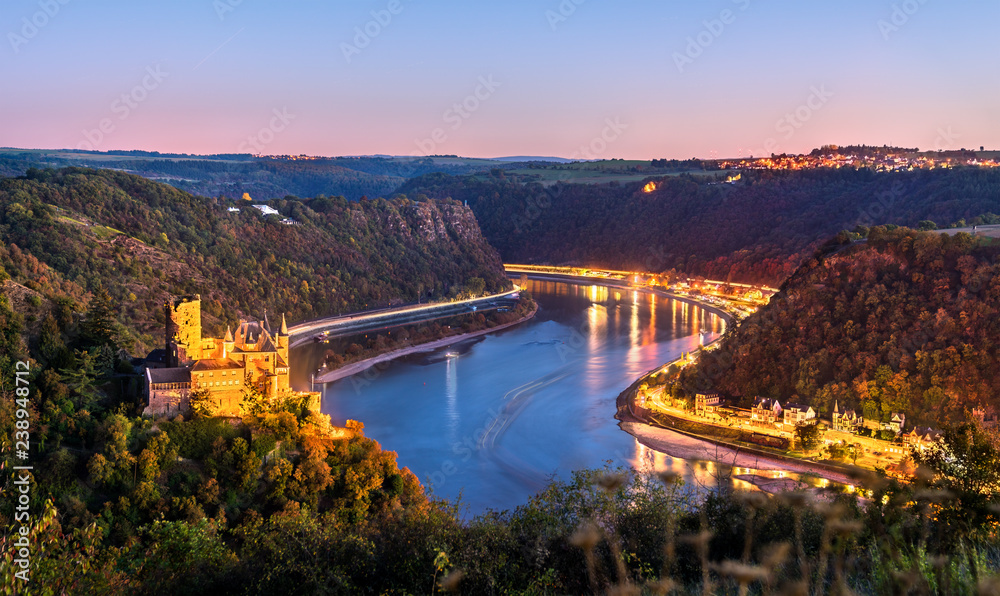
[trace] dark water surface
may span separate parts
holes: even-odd
[[[572,470],[603,467],[610,460],[613,465],[677,469],[693,483],[711,483],[711,462],[687,462],[649,451],[619,428],[614,418],[616,397],[640,375],[716,337],[724,330],[720,318],[697,307],[640,292],[596,286],[532,280],[527,288],[541,307],[533,320],[500,332],[461,342],[444,349],[397,359],[369,379],[358,375],[325,386],[322,409],[339,425],[349,418],[364,422],[366,435],[399,454],[399,467],[409,467],[436,495],[454,499],[459,495],[471,514],[488,509],[511,509],[524,502],[554,477],[568,479]],[[308,386],[308,370],[319,362],[326,347],[321,344],[301,347],[291,359],[300,365],[294,375]]]

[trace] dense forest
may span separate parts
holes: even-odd
[[[1000,212],[1000,171],[984,169],[927,170],[885,173],[848,169],[821,169],[800,171],[748,171],[733,183],[687,175],[653,178],[633,183],[581,184],[520,184],[498,170],[491,177],[432,174],[408,181],[398,191],[409,196],[450,197],[470,204],[488,241],[499,250],[505,262],[564,264],[656,271],[674,269],[685,274],[778,285],[826,239],[844,229],[881,224],[916,226],[923,220],[942,226],[965,220],[968,224],[1000,221],[988,214]],[[642,189],[650,180],[655,184],[652,193]]]
[[[892,412],[905,412],[908,422],[934,425],[964,420],[973,408],[982,408],[988,413],[1000,412],[1000,380],[996,373],[1000,341],[1000,247],[996,240],[959,233],[951,235],[878,225],[868,230],[866,241],[846,232],[822,246],[786,283],[769,304],[728,331],[718,350],[701,356],[697,366],[684,371],[681,381],[689,391],[716,389],[740,400],[745,405],[758,395],[808,403],[827,414],[838,401],[840,408],[852,408],[870,419],[884,419]]]
[[[510,287],[497,254],[483,239],[472,212],[455,201],[411,201],[404,198],[355,201],[321,196],[307,200],[273,200],[268,205],[279,214],[265,215],[245,200],[231,201],[197,197],[163,184],[116,171],[69,168],[60,171],[30,169],[25,177],[0,179],[0,277],[17,293],[43,311],[57,302],[64,311],[82,311],[101,288],[121,307],[115,318],[132,338],[126,348],[140,351],[159,344],[163,326],[161,305],[169,295],[201,293],[207,333],[220,333],[241,316],[286,313],[290,322],[407,301],[455,296],[471,278],[483,278],[487,291]]]

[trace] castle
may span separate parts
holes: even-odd
[[[289,381],[289,335],[283,315],[279,331],[273,334],[264,323],[256,321],[242,321],[234,333],[227,325],[225,338],[202,338],[200,295],[182,297],[164,305],[166,325],[164,368],[146,367],[147,404],[143,415],[169,415],[186,412],[190,407],[189,393],[202,388],[208,391],[219,415],[238,416],[242,414],[241,405],[244,390],[256,389],[267,399],[308,395],[310,409],[319,411],[319,393],[293,393]]]

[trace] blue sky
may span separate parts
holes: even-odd
[[[0,145],[54,148],[140,149],[204,153],[252,152],[326,155],[446,153],[477,156],[534,155],[641,158],[730,156],[775,151],[801,152],[826,143],[893,144],[923,148],[1000,147],[999,3],[930,0],[809,2],[738,0],[695,2],[613,2],[594,0],[475,2],[404,0],[344,1],[186,0],[153,3],[112,0],[8,0],[0,6],[4,116]]]

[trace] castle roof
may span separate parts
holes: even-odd
[[[223,341],[226,342],[230,343],[234,342],[233,335],[231,329],[229,325],[227,325],[226,333],[225,337]]]
[[[150,384],[179,383],[190,383],[191,379],[190,374],[190,369],[185,367],[177,367],[175,368],[153,368],[147,369],[147,377]]]
[[[215,370],[238,369],[243,368],[243,364],[227,358],[222,358],[218,359],[202,359],[197,361],[192,368],[193,371]]]
[[[274,345],[270,340],[270,334],[261,322],[255,321],[242,321],[236,331],[235,336],[235,347],[243,351],[250,352],[254,352],[275,351]]]
[[[284,335],[285,336],[289,335],[284,313],[282,313],[282,319],[280,331],[279,330],[280,335]]]
[[[257,351],[262,352],[277,352],[277,349],[274,344],[269,335],[265,335],[262,340],[258,344]]]

